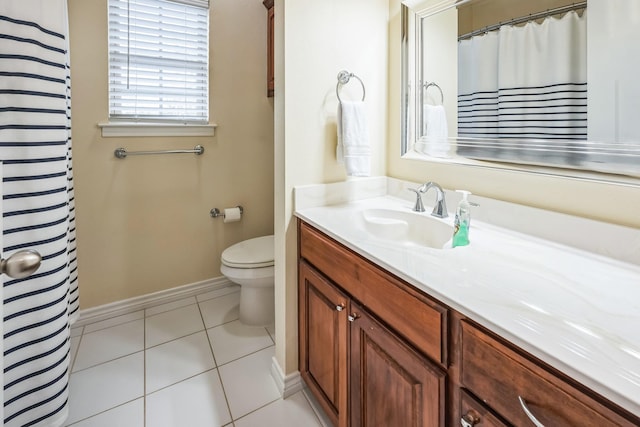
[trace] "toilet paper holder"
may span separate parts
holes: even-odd
[[[210,215],[212,218],[225,217],[225,214],[218,209],[219,208],[214,208],[210,210]],[[239,206],[235,206],[239,209],[241,215],[242,215],[244,211],[242,206],[238,205]]]

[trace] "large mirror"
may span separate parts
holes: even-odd
[[[402,0],[402,156],[440,161],[463,162],[487,167],[498,166],[533,168],[539,166],[570,175],[579,171],[595,171],[608,180],[640,177],[640,84],[637,73],[640,68],[640,1],[634,0]]]

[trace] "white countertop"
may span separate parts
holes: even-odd
[[[380,208],[411,212],[412,202],[395,197],[375,196],[326,206],[299,207],[294,214],[361,255],[498,334],[636,415],[640,415],[640,266],[498,227],[472,218],[469,247],[434,249],[414,244],[404,244],[372,235],[362,224],[362,210]],[[449,204],[450,213],[456,204]],[[453,217],[442,220],[452,223]]]

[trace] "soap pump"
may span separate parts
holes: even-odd
[[[469,245],[469,231],[471,216],[471,205],[467,198],[471,193],[465,190],[455,190],[462,194],[462,199],[457,206],[455,214],[454,227],[454,231],[452,241],[452,247],[463,246]]]

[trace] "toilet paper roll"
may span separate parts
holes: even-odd
[[[226,223],[231,222],[235,222],[240,221],[241,217],[241,211],[239,207],[234,207],[236,208],[228,208],[224,209],[224,218],[223,222]]]

